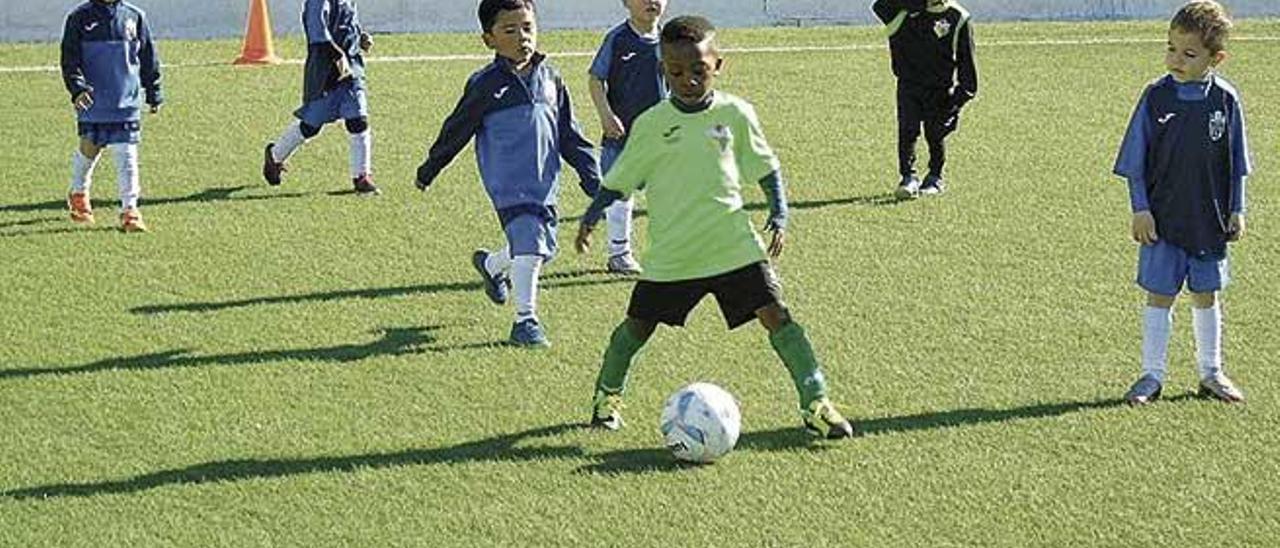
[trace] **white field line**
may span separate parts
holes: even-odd
[[[1060,39],[978,42],[979,49],[987,48],[1065,46],[1125,45],[1136,44],[1163,44],[1167,40],[1152,38],[1100,38],[1096,39]],[[791,53],[871,51],[888,49],[886,44],[852,44],[841,46],[787,46],[724,48],[725,53]],[[441,54],[431,55],[368,57],[366,63],[377,64],[386,63],[470,61],[486,61],[493,58],[493,54]],[[0,74],[59,72],[58,66],[18,66],[8,67],[0,66]],[[222,61],[162,64],[164,68],[228,66],[230,62]],[[1230,38],[1231,42],[1280,42],[1280,36],[1242,36]],[[553,58],[594,57],[595,51],[573,51],[547,54]],[[300,59],[286,59],[282,65],[301,65],[304,61]]]

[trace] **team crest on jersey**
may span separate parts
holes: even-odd
[[[125,20],[124,29],[127,40],[132,41],[137,40],[138,34],[137,23],[136,19],[130,18]]]
[[[952,26],[950,22],[944,19],[939,19],[934,25],[933,29],[936,35],[940,38],[942,38],[948,35]]]
[[[1210,117],[1208,125],[1210,139],[1215,142],[1220,141],[1225,132],[1227,121],[1225,114],[1220,110],[1213,113]]]
[[[720,152],[723,153],[727,152],[733,137],[729,126],[718,124],[707,130],[706,135],[710,138],[717,142]]]

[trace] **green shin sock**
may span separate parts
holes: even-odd
[[[789,371],[797,390],[802,408],[807,408],[813,401],[826,397],[827,391],[825,379],[813,351],[812,346],[802,327],[793,321],[788,323],[782,328],[770,334],[770,342]]]
[[[636,338],[632,333],[624,320],[612,333],[609,345],[604,354],[602,367],[596,382],[596,389],[613,394],[620,394],[625,388],[630,368],[636,355],[645,342]]]

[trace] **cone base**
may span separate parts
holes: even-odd
[[[247,56],[249,55],[243,55],[234,60],[232,65],[268,65],[279,64],[283,62],[282,58],[272,55],[263,56],[259,55]]]

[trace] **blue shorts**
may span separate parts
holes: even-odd
[[[1168,296],[1176,296],[1181,290],[1185,281],[1188,291],[1196,293],[1209,293],[1224,289],[1229,281],[1229,264],[1226,253],[1193,256],[1180,247],[1163,241],[1158,241],[1153,245],[1141,245],[1138,264],[1137,284],[1151,293]]]
[[[558,249],[556,239],[557,220],[553,217],[546,218],[533,214],[522,214],[509,219],[504,225],[504,230],[512,256],[529,255],[538,255],[549,261],[556,253]]]
[[[329,91],[322,97],[308,102],[294,112],[295,116],[302,122],[309,126],[319,128],[330,122],[367,117],[368,113],[366,94],[362,83],[358,87],[352,79],[348,79]]]
[[[78,122],[78,135],[82,138],[88,140],[98,147],[102,147],[112,144],[138,144],[140,140],[140,122],[136,121],[129,122],[100,123],[90,122]]]

